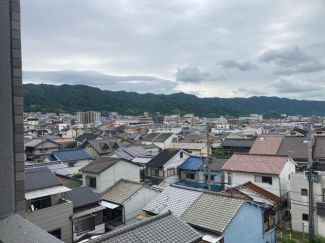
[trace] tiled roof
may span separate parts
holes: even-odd
[[[240,190],[240,188],[245,187],[271,200],[276,203],[280,201],[280,197],[279,197],[268,191],[256,185],[249,181],[249,182],[243,184],[243,185],[238,186],[234,187]]]
[[[101,135],[90,133],[85,133],[81,135],[76,138],[77,141],[79,142],[83,142],[85,140],[93,140],[99,137]]]
[[[141,183],[131,181],[129,180],[121,179],[113,185],[102,193],[100,195],[103,200],[109,201],[114,203],[121,204],[123,203],[143,187],[143,184]]]
[[[81,186],[83,187],[78,187],[74,188],[70,191],[66,193],[67,200],[72,201],[73,203],[73,208],[77,208],[83,206],[96,203],[102,200],[101,199],[96,193],[95,193],[87,186]]]
[[[142,139],[142,141],[149,142],[151,142],[161,134],[159,133],[153,133],[149,134]]]
[[[113,138],[109,139],[91,140],[86,141],[82,147],[84,148],[87,144],[89,144],[100,154],[108,154],[113,152],[123,146],[120,142]]]
[[[33,168],[26,168],[25,171],[25,191],[27,191],[44,188],[55,186],[62,185],[61,181],[46,167],[44,166],[45,167]]]
[[[288,156],[272,155],[267,155],[245,154],[234,154],[225,164],[222,168],[222,170],[231,171],[235,171],[255,173],[270,174],[278,175],[281,173],[284,166],[288,159]]]
[[[166,213],[164,212],[170,211],[177,216],[181,216],[188,207],[204,192],[198,190],[194,190],[190,188],[181,187],[172,185],[168,187],[161,193],[142,210],[156,214]]]
[[[253,139],[243,139],[231,138],[227,138],[222,142],[221,146],[232,147],[247,147],[251,148],[255,140]]]
[[[325,139],[323,138],[316,138],[316,142],[314,151],[314,155],[313,155],[315,159],[324,159],[325,157]]]
[[[259,135],[256,139],[249,153],[256,154],[273,154],[273,155],[277,154],[281,144],[284,137],[284,135]]]
[[[122,160],[119,158],[103,157],[101,157],[91,163],[80,169],[80,171],[87,172],[96,173],[100,173],[115,164],[117,162]]]
[[[145,157],[152,158],[153,156],[153,154],[149,152],[142,147],[138,146],[132,146],[125,148],[121,148],[115,151],[114,153],[118,155],[122,158],[127,160],[131,160],[137,157]]]
[[[93,240],[89,241],[89,243],[124,243],[126,242],[139,243],[192,243],[201,241],[202,236],[191,227],[182,220],[174,215],[170,212],[166,212],[166,213],[153,217],[145,219],[129,226],[118,229],[110,233],[105,234]]]
[[[48,168],[53,173],[57,173],[63,175],[67,175],[71,174],[69,170],[59,161],[51,161],[51,162],[33,163],[26,163],[25,161],[25,168],[36,168],[44,166]]]
[[[189,158],[182,163],[179,167],[179,169],[188,170],[190,170],[197,171],[202,164],[205,158],[201,157],[194,156],[190,156]]]
[[[54,151],[53,154],[56,157],[62,162],[76,161],[79,160],[88,160],[93,158],[84,150],[80,148],[76,148],[78,149],[73,149],[57,151]]]
[[[152,160],[148,162],[148,165],[162,166],[168,162],[171,159],[178,153],[182,150],[174,149],[165,149],[162,151],[153,158]]]
[[[280,155],[289,155],[291,158],[296,159],[303,159],[308,160],[308,141],[306,138],[302,137],[284,137],[277,154]]]
[[[187,209],[182,215],[181,218],[191,225],[201,228],[218,232],[222,233],[226,228],[243,204],[245,203],[246,199],[238,197],[232,196],[226,196],[220,193],[205,192],[190,205]]]
[[[212,158],[212,162],[209,166],[210,170],[213,171],[221,171],[221,170],[224,165],[229,159],[229,157],[219,156],[221,157],[214,157]],[[204,165],[205,164],[202,164],[199,169],[203,169]]]
[[[153,140],[153,142],[163,142],[165,141],[173,135],[173,133],[161,133],[160,135]]]

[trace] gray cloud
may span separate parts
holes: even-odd
[[[265,52],[259,57],[262,62],[273,62],[276,66],[276,72],[279,73],[286,74],[304,72],[312,72],[316,71],[325,70],[325,64],[320,61],[317,57],[310,55],[304,51],[299,48],[299,46],[293,46],[289,47],[276,50],[271,49]]]
[[[24,83],[33,83],[40,84],[38,83],[53,84],[69,84],[73,85],[77,84],[81,84],[99,87],[104,90],[108,90],[119,91],[117,90],[133,91],[141,93],[163,93],[167,94],[176,92],[175,89],[177,87],[177,83],[173,81],[147,76],[120,76],[106,75],[99,72],[91,71],[79,71],[66,70],[62,71],[23,71],[23,79]]]
[[[254,64],[250,62],[246,61],[237,61],[233,59],[229,59],[227,60],[221,61],[216,64],[226,69],[239,69],[240,71],[257,70],[258,70],[258,67]]]
[[[266,95],[268,94],[264,92],[264,91],[256,89],[254,89],[240,88],[235,91],[234,90],[234,94],[238,95],[241,94],[245,96],[261,96]]]
[[[206,81],[211,79],[211,74],[208,72],[201,71],[198,67],[193,65],[190,65],[183,68],[178,68],[176,75],[176,81],[179,81],[187,83],[199,83],[203,81]]]
[[[280,93],[303,93],[320,90],[324,90],[324,86],[317,84],[316,84],[309,82],[303,81],[299,79],[292,76],[282,76],[284,77],[280,77],[277,79],[275,81],[271,86],[272,86]]]

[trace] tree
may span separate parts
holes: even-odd
[[[227,156],[224,151],[223,147],[221,147],[217,148],[214,152],[214,156]]]
[[[80,173],[75,173],[71,175],[73,176],[71,177],[76,178],[82,178],[82,174]]]
[[[322,236],[318,234],[318,236],[317,234],[314,238],[314,243],[325,243],[325,238]]]

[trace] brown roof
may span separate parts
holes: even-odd
[[[308,141],[306,138],[302,137],[296,137],[292,136],[294,137],[284,137],[284,138],[279,149],[277,154],[280,155],[289,155],[291,158],[296,159],[303,159],[308,160]]]
[[[260,135],[258,136],[249,152],[249,153],[256,154],[271,154],[276,155],[278,151],[284,137],[284,135],[277,135],[274,134],[270,135]]]
[[[323,138],[316,138],[316,142],[314,151],[314,155],[313,155],[315,159],[324,159],[325,157],[325,139]]]
[[[288,156],[272,155],[247,154],[234,154],[225,164],[222,168],[222,170],[231,171],[249,172],[252,173],[270,174],[279,175],[282,171],[283,168],[289,157]]]
[[[240,191],[240,189],[244,187],[259,194],[264,197],[276,203],[280,201],[280,197],[279,197],[268,191],[254,184],[250,181],[238,186],[237,186],[233,188],[227,189],[220,192],[227,193],[234,195],[244,196],[249,200],[253,200],[253,198],[246,194]]]

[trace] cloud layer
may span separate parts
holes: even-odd
[[[22,24],[22,42],[24,82],[63,84],[62,83],[93,85],[102,89],[160,93],[186,92],[206,97],[231,97],[235,96],[246,97],[257,95],[277,96],[301,99],[325,99],[322,95],[313,90],[315,85],[322,91],[325,74],[325,24],[325,6],[322,0],[255,1],[187,0],[169,1],[159,0],[155,1],[147,0],[132,1],[128,0],[112,0],[108,3],[103,0],[82,0],[77,3],[66,0],[30,0],[21,2]]]

